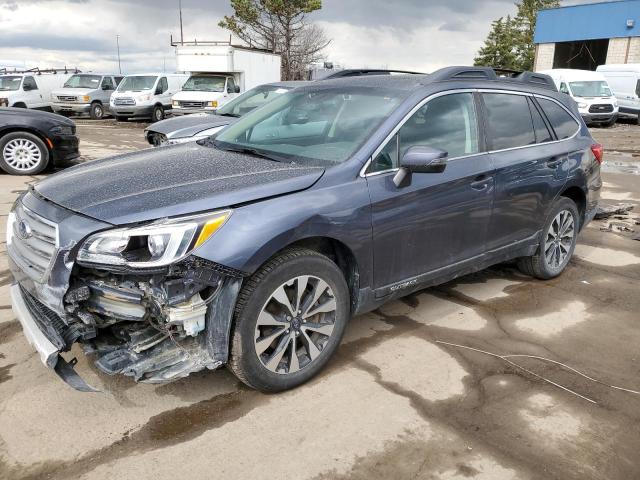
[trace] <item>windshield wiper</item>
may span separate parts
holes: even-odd
[[[283,157],[266,153],[260,150],[248,147],[221,147],[219,142],[214,141],[214,146],[217,148],[222,150],[240,153],[247,154],[277,162],[286,163],[291,163],[290,160]]]
[[[238,118],[240,117],[240,115],[231,113],[215,113],[220,116],[225,116],[229,117]]]

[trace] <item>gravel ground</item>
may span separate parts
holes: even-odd
[[[9,282],[4,243],[0,244],[0,479],[224,478],[439,479],[640,479],[640,395],[610,386],[639,390],[640,242],[631,240],[632,232],[601,231],[608,221],[591,223],[582,234],[574,258],[561,278],[543,283],[521,275],[510,266],[501,266],[411,295],[351,321],[343,346],[327,369],[312,382],[286,394],[266,395],[242,387],[228,371],[202,372],[166,386],[138,385],[128,379],[100,375],[77,348],[79,374],[105,393],[84,394],[72,390],[44,367],[24,339],[9,307]],[[594,129],[594,136],[607,147],[603,202],[635,204],[629,225],[640,219],[639,126],[623,124],[610,129]],[[79,120],[78,127],[84,161],[146,147],[140,123],[122,124]],[[35,179],[0,175],[0,232],[4,238],[4,220],[16,195]],[[501,358],[450,344],[472,347],[489,353],[530,355],[562,362],[598,380],[593,381],[553,363],[529,357]]]

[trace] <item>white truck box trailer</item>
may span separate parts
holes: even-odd
[[[261,84],[280,81],[281,56],[267,51],[232,45],[225,42],[198,42],[173,44],[176,48],[177,64],[177,71],[191,72],[191,76],[183,86],[182,90],[174,95],[172,99],[173,114],[181,114],[215,110],[237,96],[238,94]]]

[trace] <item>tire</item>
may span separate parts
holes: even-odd
[[[27,132],[12,132],[0,138],[0,168],[6,172],[13,175],[35,175],[43,171],[48,165],[50,156],[49,151],[43,141],[35,135]]]
[[[12,106],[15,108],[25,108],[25,109],[27,108],[26,104],[19,102],[21,103],[17,103]]]
[[[570,198],[562,197],[556,201],[545,222],[537,251],[533,256],[518,258],[518,267],[524,274],[540,279],[545,280],[557,277],[566,267],[575,249],[580,222],[578,211],[575,203]],[[559,235],[555,234],[560,224]]]
[[[129,120],[129,117],[126,116],[116,115],[116,121],[121,122],[125,122]]]
[[[296,248],[287,250],[271,259],[244,283],[237,300],[232,330],[229,368],[241,381],[250,387],[265,392],[276,392],[290,389],[302,384],[314,377],[327,363],[340,343],[350,315],[349,291],[342,272],[330,259],[314,251]],[[275,300],[274,296],[281,297],[285,294],[293,308],[302,305],[295,316],[286,316],[290,309]],[[297,300],[296,293],[302,286],[307,287],[303,290],[302,301]],[[325,312],[314,314],[315,309]],[[311,313],[305,317],[304,311]]]
[[[105,114],[103,105],[99,102],[95,102],[91,104],[90,111],[90,115],[91,119],[95,120],[99,120],[103,119]]]
[[[152,112],[151,122],[154,123],[162,120],[165,118],[165,114],[164,109],[161,105],[155,105]]]

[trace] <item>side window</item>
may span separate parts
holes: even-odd
[[[230,93],[235,93],[235,83],[233,79],[234,78],[228,78],[227,83],[227,92]]]
[[[640,97],[640,80],[638,80],[636,84],[636,87],[635,92],[636,96]]]
[[[562,93],[566,93],[564,94],[570,95],[569,89],[568,88],[565,82],[562,82],[560,86],[559,91]]]
[[[449,158],[453,158],[478,153],[479,149],[478,142],[477,123],[474,102],[473,93],[459,93],[441,96],[429,101],[411,116],[400,129],[397,135],[390,140],[376,157],[372,163],[369,171],[380,171],[398,167],[401,156],[412,146],[428,146],[448,151]]]
[[[118,86],[124,77],[122,76],[117,76],[113,78],[115,79],[115,85]]]
[[[540,105],[556,134],[559,140],[565,139],[571,137],[577,132],[579,125],[573,117],[562,107],[553,101],[541,98],[537,98]]]
[[[37,90],[38,88],[37,84],[32,76],[28,76],[24,78],[23,85],[23,90],[27,91],[30,90]]]
[[[552,141],[553,139],[552,135],[547,126],[541,114],[531,98],[529,98],[529,105],[531,113],[533,120],[534,129],[537,143],[544,143]]]
[[[482,95],[487,111],[487,126],[488,140],[491,150],[499,150],[535,144],[536,140],[532,121],[532,117],[529,109],[527,97],[522,95],[508,94],[496,94],[490,93]]]
[[[101,86],[103,89],[106,85],[110,91],[115,89],[113,81],[111,77],[103,77],[103,80]]]
[[[158,83],[157,92],[159,94],[165,93],[168,89],[168,83],[166,77],[162,77]]]

